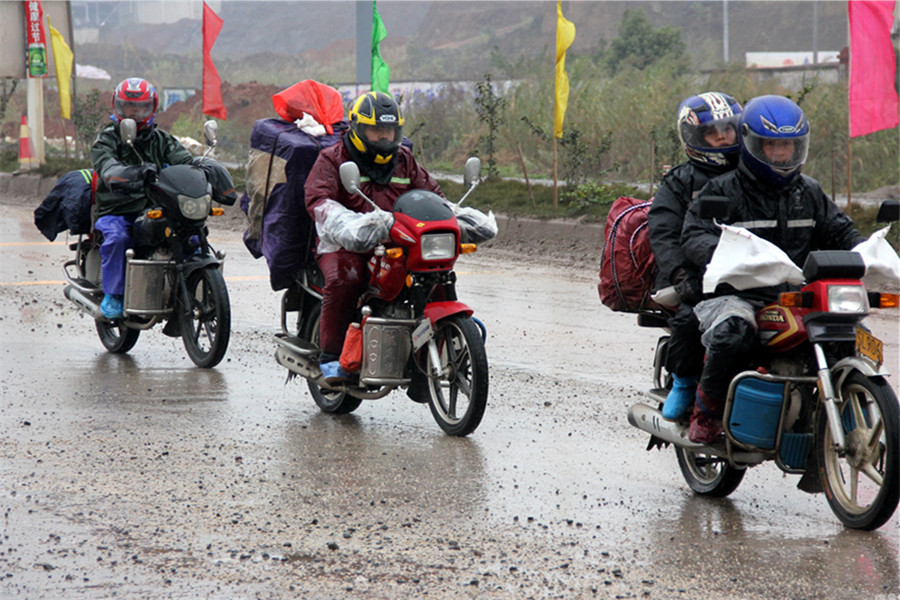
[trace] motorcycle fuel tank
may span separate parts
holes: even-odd
[[[784,307],[773,304],[761,309],[757,314],[757,321],[761,343],[772,352],[784,352],[797,346],[807,339],[806,328],[801,315],[798,309]]]

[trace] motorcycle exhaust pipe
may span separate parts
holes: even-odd
[[[693,442],[689,439],[689,428],[678,422],[669,421],[663,418],[659,410],[644,403],[637,403],[628,409],[628,420],[630,424],[665,441],[684,448],[697,449],[706,448],[706,445]]]
[[[100,305],[71,284],[64,287],[64,294],[66,298],[73,302],[77,306],[86,312],[92,317],[99,320],[104,318],[100,309]]]

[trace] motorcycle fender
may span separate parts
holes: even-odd
[[[441,301],[427,304],[424,310],[425,315],[430,321],[435,326],[440,320],[452,315],[461,314],[468,316],[472,315],[474,312],[470,307],[458,301]]]
[[[844,381],[855,369],[867,377],[883,376],[889,374],[883,369],[879,370],[874,368],[872,364],[865,360],[858,357],[845,357],[837,362],[831,369],[832,372],[836,390],[841,390]]]
[[[185,278],[189,277],[195,271],[211,266],[219,267],[221,261],[213,255],[208,255],[206,256],[191,256],[184,261],[183,272]]]

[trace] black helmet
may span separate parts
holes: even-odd
[[[349,136],[350,143],[363,159],[373,165],[381,166],[390,163],[393,159],[402,139],[403,118],[396,102],[391,96],[382,92],[370,91],[359,97],[353,104],[349,112],[350,129]]]

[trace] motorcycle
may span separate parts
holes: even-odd
[[[900,414],[897,397],[885,378],[889,374],[883,367],[883,345],[862,323],[871,308],[898,308],[898,295],[868,291],[861,280],[867,267],[859,253],[850,251],[812,251],[801,273],[806,282],[798,292],[781,293],[778,301],[757,311],[758,349],[750,359],[755,368],[738,373],[730,383],[722,421],[725,437],[708,444],[693,443],[688,436],[689,416],[677,422],[664,420],[660,409],[671,386],[671,377],[665,369],[669,335],[659,337],[653,361],[653,388],[648,394],[659,406],[641,402],[629,407],[628,423],[652,435],[647,450],[673,445],[680,470],[689,487],[699,495],[724,498],[736,490],[749,468],[771,460],[785,473],[802,475],[797,487],[812,494],[823,491],[834,514],[846,527],[872,531],[890,520],[900,499]],[[657,312],[638,313],[639,326],[667,328],[666,313]],[[898,221],[898,202],[889,201],[880,207],[879,222]],[[700,205],[708,217],[723,217],[720,207]]]
[[[370,278],[369,290],[360,298],[361,355],[358,376],[346,383],[330,385],[324,379],[319,366],[319,325],[324,279],[315,261],[308,260],[296,283],[283,294],[281,305],[281,332],[275,335],[277,362],[289,370],[289,378],[298,375],[307,379],[309,391],[319,408],[326,413],[343,414],[354,412],[364,400],[378,400],[397,388],[407,388],[407,395],[417,403],[428,403],[436,423],[450,436],[465,436],[476,430],[485,412],[488,393],[488,364],[485,348],[486,330],[473,316],[473,310],[456,298],[454,266],[460,254],[476,251],[475,243],[461,243],[460,226],[452,206],[435,193],[422,190],[409,190],[394,202],[388,242],[378,244],[369,262]],[[359,194],[371,203],[359,189],[360,176],[357,164],[350,162],[340,165],[341,184],[352,194]],[[463,171],[467,191],[456,207],[478,186],[480,161],[472,156]]]
[[[123,319],[111,321],[103,316],[100,307],[103,297],[100,248],[101,241],[96,231],[81,235],[69,247],[76,255],[63,266],[68,285],[64,289],[64,296],[94,318],[100,341],[110,353],[126,353],[134,347],[142,331],[166,320],[163,333],[172,337],[181,337],[188,355],[197,366],[207,368],[216,366],[225,355],[229,341],[231,316],[229,298],[222,271],[225,254],[216,250],[208,243],[206,222],[207,216],[224,214],[224,208],[211,206],[213,199],[226,204],[236,199],[230,177],[224,167],[206,156],[217,141],[215,121],[204,123],[204,133],[209,150],[191,164],[173,165],[164,169],[145,188],[152,207],[136,218],[132,228],[133,249],[126,250],[125,289],[123,300]],[[136,124],[132,119],[123,119],[120,124],[121,138],[135,150]]]

